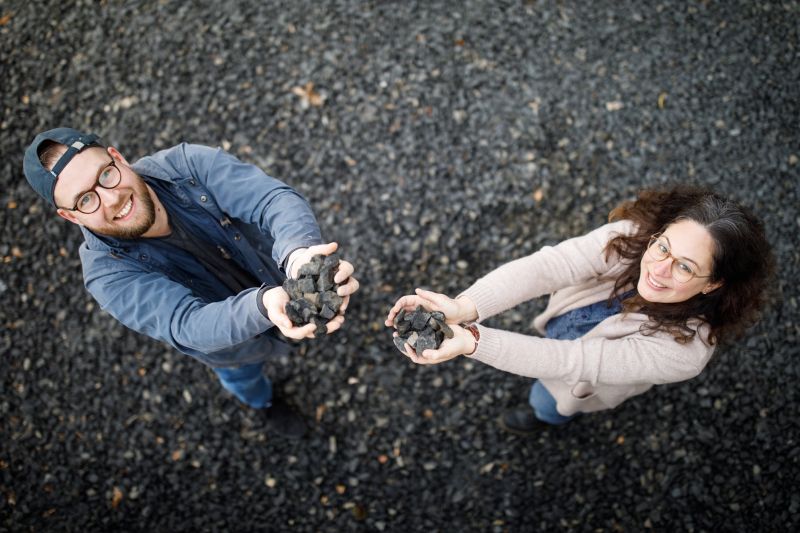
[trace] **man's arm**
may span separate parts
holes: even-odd
[[[278,265],[283,265],[289,255],[295,250],[323,243],[318,225],[310,206],[300,194],[288,185],[267,175],[258,167],[243,162],[220,149],[185,144],[181,146],[185,154],[190,173],[206,186],[221,209],[228,215],[257,226],[266,234],[271,235],[274,241],[273,258]]]
[[[190,289],[162,274],[137,269],[133,262],[113,258],[104,253],[87,250],[84,244],[81,248],[85,286],[102,308],[128,327],[158,340],[166,342],[182,352],[193,355],[197,353],[206,354],[230,348],[268,330],[273,325],[258,308],[258,288],[247,289],[222,301],[209,303],[193,295]]]

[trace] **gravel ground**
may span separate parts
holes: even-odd
[[[798,2],[617,2],[401,2],[113,1],[29,2],[0,0],[0,47],[3,112],[0,122],[0,258],[0,529],[16,531],[529,531],[534,530],[789,531],[800,523],[797,405],[800,253],[798,105]],[[493,267],[601,224],[610,208],[639,189],[678,179],[709,184],[746,202],[763,216],[780,262],[779,300],[743,341],[721,348],[709,369],[691,382],[662,386],[609,412],[588,416],[529,440],[503,434],[494,423],[499,413],[524,401],[529,381],[465,359],[433,367],[415,367],[395,351],[382,319],[395,298],[421,285],[454,295]],[[356,265],[362,286],[342,331],[327,339],[302,342],[291,357],[270,362],[271,375],[287,380],[286,393],[310,419],[318,420],[311,437],[297,445],[271,437],[259,417],[223,392],[208,369],[167,347],[127,330],[97,308],[81,285],[78,230],[55,216],[22,179],[21,153],[36,132],[61,124],[97,131],[132,159],[183,141],[222,146],[296,187],[310,200],[326,237],[342,243],[342,256]],[[529,320],[545,303],[537,300],[492,320],[496,326],[530,333]]]

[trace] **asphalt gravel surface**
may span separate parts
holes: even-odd
[[[0,76],[4,111],[0,119],[0,531],[792,531],[800,521],[798,422],[800,232],[798,2],[599,1],[595,2],[173,1],[27,2],[0,0]],[[414,366],[396,350],[382,320],[395,299],[421,285],[453,296],[497,265],[601,225],[612,207],[646,187],[681,182],[707,184],[752,206],[764,219],[779,262],[775,302],[745,338],[720,348],[709,368],[690,382],[660,386],[613,411],[594,414],[528,439],[503,433],[494,422],[501,411],[524,403],[530,381],[463,358],[433,367]],[[82,287],[78,229],[57,217],[22,178],[22,152],[36,133],[62,124],[97,132],[131,160],[183,141],[220,146],[294,186],[310,201],[326,239],[341,242],[341,256],[355,265],[362,288],[352,300],[342,332],[297,344],[292,355],[267,363],[286,396],[315,426],[299,444],[269,435],[259,413],[243,407],[220,387],[209,369],[172,349],[128,330],[98,308]],[[493,326],[531,334],[530,320],[546,303],[538,299],[491,320]]]

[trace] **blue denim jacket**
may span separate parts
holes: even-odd
[[[85,240],[80,249],[85,286],[101,307],[129,328],[167,343],[213,367],[229,367],[263,360],[267,355],[287,353],[287,345],[276,336],[272,323],[257,309],[257,286],[234,295],[191,255],[158,239],[117,239],[96,234],[82,227]],[[131,167],[147,181],[160,180],[172,188],[177,200],[159,197],[170,211],[177,211],[224,254],[229,256],[266,285],[280,285],[286,277],[279,267],[293,250],[322,243],[319,227],[308,204],[299,193],[280,181],[218,149],[184,143],[136,161]]]

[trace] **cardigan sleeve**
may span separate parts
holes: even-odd
[[[481,340],[475,353],[469,356],[498,369],[522,376],[543,379],[559,379],[571,384],[581,381],[604,385],[660,384],[687,380],[698,375],[711,357],[714,348],[708,344],[705,331],[699,331],[693,340],[686,344],[677,343],[666,331],[647,335],[638,332],[637,324],[641,322],[622,315],[615,315],[598,325],[598,330],[576,340],[560,340],[536,337],[479,326]]]
[[[546,246],[534,253],[501,266],[478,280],[462,294],[468,297],[475,303],[480,321],[502,312],[530,299],[549,294],[559,289],[579,284],[594,278],[603,277],[618,261],[616,257],[606,258],[605,248],[610,239],[620,234],[631,234],[635,229],[634,222],[624,220],[602,226],[585,235],[563,241],[555,246]]]

